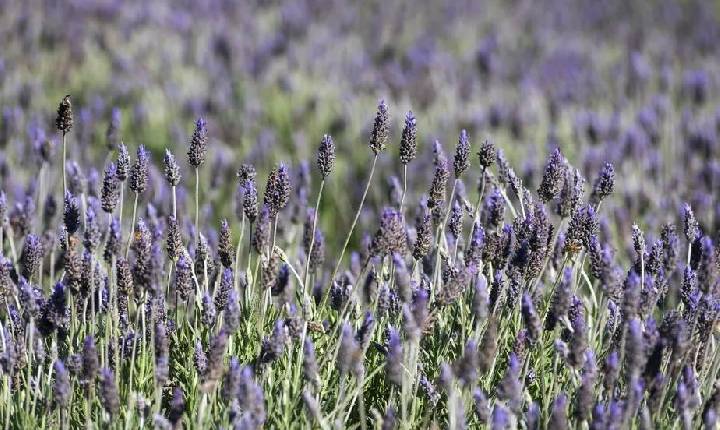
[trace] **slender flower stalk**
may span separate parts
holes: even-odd
[[[57,110],[56,127],[62,134],[63,147],[62,154],[63,191],[64,195],[67,191],[67,179],[66,174],[67,152],[67,135],[73,126],[73,113],[70,95],[66,95],[61,102]]]
[[[200,209],[199,205],[200,179],[199,167],[205,160],[207,154],[208,138],[207,123],[203,118],[199,118],[196,122],[195,129],[191,138],[187,155],[189,163],[195,170],[195,229],[196,243],[199,239],[199,213]]]

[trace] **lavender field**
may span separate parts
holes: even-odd
[[[0,426],[4,429],[494,429],[719,429],[720,395],[720,2],[697,0],[399,1],[67,0],[0,0]]]

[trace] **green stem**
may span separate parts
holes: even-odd
[[[135,229],[136,214],[139,194],[135,193],[134,203],[133,207],[133,211],[131,227],[127,242],[125,256],[127,258],[129,254],[130,246],[132,242]]]

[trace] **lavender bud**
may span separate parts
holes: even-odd
[[[369,141],[369,145],[376,156],[385,149],[389,138],[389,119],[388,108],[384,100],[381,100],[378,105],[376,116],[375,116],[373,129]]]
[[[303,373],[305,380],[316,388],[319,388],[321,383],[316,358],[314,344],[309,336],[305,338],[303,352]]]
[[[165,178],[170,185],[174,187],[178,185],[181,179],[180,169],[172,153],[166,148],[164,159],[164,172]]]
[[[351,372],[357,376],[364,372],[363,363],[363,352],[361,347],[353,335],[351,327],[347,322],[343,322],[341,333],[341,339],[337,357],[338,366],[341,375],[345,375]]]
[[[480,388],[476,388],[473,392],[473,398],[474,408],[478,421],[482,424],[486,424],[490,417],[490,405],[486,395]]]
[[[488,321],[487,326],[482,338],[480,347],[479,368],[481,373],[484,374],[488,372],[492,366],[495,360],[495,357],[498,346],[498,319],[492,315]]]
[[[262,364],[271,363],[283,356],[285,349],[285,345],[288,341],[287,330],[283,321],[278,319],[275,323],[272,334],[269,338],[264,338],[262,343],[259,362]]]
[[[540,340],[542,333],[542,323],[539,316],[536,311],[532,299],[528,293],[524,293],[522,299],[521,312],[524,323],[528,333],[528,340],[533,344]]]
[[[407,246],[406,236],[402,214],[393,208],[384,208],[380,222],[380,226],[373,239],[371,245],[371,255],[382,256],[395,253],[404,253]]]
[[[72,235],[79,229],[80,223],[80,209],[78,199],[68,192],[66,192],[64,199],[64,207],[63,218],[65,226],[67,230],[68,234]]]
[[[549,158],[545,166],[544,172],[541,184],[538,190],[538,194],[543,202],[547,202],[557,197],[561,190],[565,176],[566,165],[566,161],[559,149],[555,149]]]
[[[545,329],[549,331],[553,330],[560,319],[566,315],[570,307],[570,302],[572,291],[572,269],[566,268],[563,273],[562,279],[558,284],[553,294],[550,308],[545,321]]]
[[[454,168],[455,177],[459,178],[462,174],[469,166],[470,142],[466,130],[463,129],[460,134],[458,143],[456,147],[456,151],[453,164]]]
[[[194,131],[190,141],[188,152],[187,152],[189,164],[197,169],[205,160],[207,152],[208,141],[207,122],[202,118],[198,118],[196,122]]]
[[[430,213],[426,204],[423,202],[420,206],[418,215],[416,219],[416,239],[413,248],[413,258],[420,260],[428,254],[432,246],[432,229]]]
[[[143,145],[140,145],[137,150],[137,157],[130,171],[129,178],[129,186],[131,190],[138,194],[143,193],[146,189],[148,180],[149,166],[149,155]]]
[[[495,161],[497,157],[497,151],[493,143],[487,140],[481,145],[481,146],[478,152],[479,162],[483,169],[489,168]]]
[[[223,266],[227,268],[231,266],[234,260],[234,251],[233,246],[231,242],[231,233],[229,225],[226,219],[221,220],[221,225],[220,232],[218,242],[218,253],[221,262]]]
[[[685,203],[683,206],[683,212],[684,232],[687,239],[690,244],[694,243],[700,236],[700,232],[699,225],[689,204]]]
[[[273,218],[277,216],[278,212],[286,206],[289,200],[291,189],[289,173],[285,163],[280,163],[276,168],[272,170],[268,178],[267,184],[263,200],[264,205],[268,207],[270,217]]]
[[[183,245],[179,226],[177,220],[174,216],[169,216],[167,219],[167,230],[166,249],[169,259],[176,262],[183,250]]]
[[[517,356],[512,352],[509,357],[507,370],[503,378],[500,382],[497,388],[497,393],[498,399],[505,401],[506,405],[515,413],[519,413],[521,409],[522,405],[523,386],[520,380],[520,375],[522,366]]]
[[[69,132],[73,126],[73,114],[71,102],[70,95],[66,95],[62,100],[57,110],[57,115],[55,123],[58,130],[65,134]]]
[[[403,348],[398,331],[394,327],[390,326],[388,329],[387,352],[386,359],[386,374],[389,381],[398,386],[402,386],[403,366]]]
[[[463,213],[463,209],[458,203],[456,199],[453,204],[448,222],[448,228],[454,237],[457,242],[462,235],[463,226],[462,221]]]
[[[330,135],[325,134],[321,140],[320,146],[318,151],[317,160],[317,164],[321,174],[325,178],[329,176],[333,169],[336,155],[335,154],[335,143]]]
[[[101,194],[101,208],[107,213],[112,213],[115,209],[119,201],[120,184],[117,175],[117,169],[115,163],[109,163],[104,172]]]
[[[102,237],[102,233],[98,224],[97,216],[92,204],[88,204],[86,211],[86,218],[83,244],[88,251],[93,252],[100,244]]]
[[[207,356],[207,364],[203,373],[202,378],[203,383],[202,387],[205,392],[209,391],[217,382],[222,374],[223,366],[223,359],[225,352],[228,339],[228,334],[225,330],[221,330],[218,334],[214,336],[211,340]]]
[[[103,408],[113,417],[118,415],[120,408],[120,399],[113,372],[107,368],[103,368],[100,375],[101,381],[101,395]]]
[[[199,375],[204,375],[207,368],[207,357],[203,349],[202,344],[198,339],[195,344],[194,352],[193,357],[193,362],[195,366],[196,370]]]
[[[580,204],[584,191],[584,186],[585,180],[577,169],[572,170],[568,169],[565,174],[565,179],[563,188],[560,194],[560,200],[557,207],[557,213],[563,218],[571,217],[575,212]]]
[[[392,405],[388,405],[385,415],[383,416],[381,430],[393,430],[397,428],[397,424],[396,411]]]
[[[417,132],[417,121],[412,111],[408,111],[405,117],[405,121],[400,144],[400,161],[403,165],[407,165],[416,157],[417,149],[417,144],[416,140]]]
[[[432,210],[433,214],[438,216],[441,215],[443,205],[445,200],[447,184],[449,176],[447,161],[438,142],[436,140],[436,152],[435,171],[429,192],[428,207]]]
[[[97,351],[93,336],[87,336],[84,341],[82,356],[82,366],[81,381],[86,385],[93,383],[98,372],[99,367],[99,363]]]
[[[505,203],[501,193],[496,187],[491,194],[486,198],[484,208],[488,225],[491,228],[496,228],[503,223],[505,211]]]
[[[201,322],[206,328],[211,328],[215,325],[217,314],[216,308],[213,300],[211,296],[206,292],[203,296],[202,301]]]
[[[548,428],[560,430],[565,430],[569,428],[569,424],[567,418],[567,395],[561,392],[555,399],[553,402],[550,417],[548,424]]]
[[[615,171],[613,165],[607,162],[602,169],[598,177],[594,182],[590,200],[596,206],[612,193],[614,189],[615,177]]]
[[[187,257],[185,253],[182,253],[175,264],[176,268],[175,275],[175,282],[174,284],[176,292],[183,301],[187,301],[194,288],[192,273],[192,261]]]
[[[56,360],[54,366],[55,380],[53,384],[53,399],[56,406],[60,408],[66,408],[69,404],[71,393],[71,389],[70,376],[63,363],[61,360]]]
[[[170,422],[174,428],[178,428],[178,425],[185,411],[186,407],[186,403],[184,394],[182,388],[176,386],[173,392],[173,396],[170,401],[168,414],[168,418]]]
[[[118,158],[116,163],[117,169],[116,174],[119,181],[121,182],[125,181],[128,177],[131,168],[130,163],[130,159],[128,151],[126,146],[121,143],[118,147]]]
[[[493,410],[491,420],[491,424],[490,428],[493,430],[504,430],[510,428],[510,413],[506,407],[501,404],[503,403],[496,402]]]
[[[228,295],[228,301],[223,314],[224,327],[228,332],[230,334],[234,334],[240,325],[241,319],[239,300],[237,293],[233,288]]]
[[[21,272],[23,277],[29,280],[37,273],[44,254],[43,245],[42,241],[36,236],[32,234],[26,236],[24,245],[21,256],[22,269]]]

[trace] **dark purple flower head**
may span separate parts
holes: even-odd
[[[230,293],[234,288],[234,279],[233,270],[229,268],[225,268],[222,273],[219,288],[215,295],[215,304],[216,308],[220,311],[225,310],[228,302]]]
[[[568,218],[572,216],[580,205],[584,191],[584,186],[585,180],[577,169],[567,169],[565,175],[564,185],[560,194],[560,198],[557,207],[557,213],[563,218]]]
[[[259,215],[258,221],[255,227],[252,238],[252,243],[255,250],[259,255],[266,252],[268,248],[271,234],[270,229],[271,228],[270,211],[267,205],[263,205]]]
[[[165,178],[170,185],[174,187],[178,185],[181,179],[180,169],[177,163],[173,154],[167,149],[166,149],[164,157],[164,172]]]
[[[282,357],[285,351],[285,346],[288,341],[288,336],[287,329],[284,323],[284,321],[279,319],[275,323],[270,337],[263,339],[259,360],[261,364],[270,363]]]
[[[68,234],[72,235],[80,228],[80,208],[78,199],[68,192],[65,192],[63,218],[64,224],[67,230]]]
[[[548,424],[548,428],[560,430],[564,430],[569,428],[569,425],[567,417],[567,395],[561,392],[555,399],[553,402],[550,417]]]
[[[430,212],[425,202],[423,200],[420,205],[416,219],[415,230],[416,228],[416,239],[413,248],[412,254],[414,259],[419,260],[426,256],[429,253],[432,246],[432,237],[433,235],[431,221]]]
[[[90,335],[85,338],[83,345],[82,360],[82,368],[81,379],[84,384],[93,384],[99,369],[99,361],[94,338]]]
[[[386,364],[386,372],[388,380],[397,386],[401,386],[403,374],[403,346],[398,332],[394,327],[390,326],[388,330]]]
[[[690,244],[694,243],[700,236],[700,230],[699,225],[696,219],[692,209],[689,204],[685,203],[683,206],[683,216],[684,232],[687,239]]]
[[[209,329],[214,327],[217,317],[217,310],[213,298],[207,293],[205,293],[202,298],[201,324]]]
[[[566,161],[559,149],[555,149],[549,158],[545,166],[543,177],[539,188],[538,189],[538,193],[542,201],[545,202],[552,200],[559,195],[565,177]]]
[[[505,212],[505,202],[499,189],[495,188],[485,200],[485,217],[489,227],[496,228],[503,223]]]
[[[524,293],[522,299],[521,308],[521,312],[524,323],[528,333],[528,339],[532,344],[539,340],[542,333],[542,323],[539,316],[536,311],[531,297],[528,293]]]
[[[515,353],[511,353],[508,360],[508,366],[505,375],[498,385],[497,390],[498,399],[503,400],[508,407],[515,413],[519,413],[521,409],[522,405],[523,386],[520,380],[522,365]]]
[[[168,419],[172,425],[176,428],[182,417],[185,412],[186,406],[185,396],[182,389],[178,385],[173,391],[173,395],[171,400],[169,404]]]
[[[615,177],[615,171],[613,165],[609,163],[606,163],[594,183],[590,201],[596,206],[612,193],[614,189]]]
[[[377,112],[374,121],[373,129],[370,136],[369,145],[375,155],[377,155],[384,150],[389,139],[389,118],[388,107],[384,100],[381,100],[378,105]]]
[[[57,115],[55,123],[58,130],[65,134],[69,132],[73,126],[73,114],[71,100],[70,95],[66,95],[61,101],[57,110]]]
[[[129,178],[129,186],[131,190],[138,194],[143,193],[146,189],[148,180],[149,168],[149,155],[144,146],[140,145],[137,150],[137,157],[130,171]]]
[[[44,254],[43,244],[39,237],[32,234],[26,236],[21,256],[22,270],[22,276],[29,280],[33,278],[37,273]]]
[[[308,335],[304,340],[303,355],[303,375],[306,381],[311,384],[316,388],[320,388],[320,377],[315,352],[315,348],[311,339]]]
[[[495,403],[492,414],[491,420],[491,424],[490,428],[493,430],[504,430],[510,428],[510,421],[511,415],[509,410],[501,403]]]
[[[483,169],[487,169],[495,163],[497,156],[497,150],[493,143],[486,139],[481,146],[478,152],[479,162]]]
[[[429,191],[428,206],[432,211],[433,215],[438,219],[442,213],[442,208],[445,201],[446,195],[447,184],[449,176],[448,164],[439,142],[435,141],[436,150],[435,171]]]
[[[320,146],[318,150],[317,160],[317,164],[321,174],[325,179],[332,172],[334,165],[336,155],[335,154],[335,143],[330,135],[325,134],[321,140]]]
[[[394,208],[384,208],[380,222],[380,226],[373,239],[371,245],[371,254],[379,256],[396,253],[403,253],[407,247],[407,243],[405,229],[402,214]]]
[[[117,178],[122,182],[126,180],[130,172],[131,167],[129,154],[127,148],[124,144],[120,143],[118,147],[118,156],[116,164],[117,166]]]
[[[569,309],[572,291],[572,282],[573,276],[571,268],[566,268],[564,271],[561,279],[553,293],[552,299],[549,311],[545,320],[545,330],[553,330],[559,320],[566,316]]]
[[[276,168],[272,170],[268,178],[267,184],[263,201],[270,211],[270,217],[274,218],[278,213],[282,209],[286,206],[289,200],[291,190],[290,177],[288,169],[284,163],[280,163]]]
[[[455,176],[458,179],[469,166],[470,146],[469,138],[467,132],[463,129],[460,134],[457,146],[453,164]]]
[[[101,193],[101,206],[104,212],[111,213],[115,210],[119,201],[120,184],[117,172],[117,166],[113,163],[109,163],[106,167],[104,172]]]
[[[54,370],[55,380],[53,386],[53,400],[56,406],[60,408],[66,408],[69,404],[71,393],[70,375],[66,368],[61,360],[57,360],[54,364]]]
[[[344,322],[341,329],[341,338],[337,356],[337,364],[341,374],[344,375],[352,372],[355,376],[359,376],[364,372],[363,361],[363,351],[361,346],[354,336],[352,329],[348,323]]]
[[[230,227],[226,219],[221,220],[221,226],[218,241],[218,254],[220,258],[221,264],[225,267],[229,267],[233,264],[234,258],[234,250],[233,245],[231,242],[231,234]]]
[[[154,347],[155,349],[155,380],[157,387],[164,387],[169,377],[169,349],[168,328],[164,323],[160,322],[155,325]]]
[[[207,152],[208,140],[207,123],[202,117],[197,119],[195,126],[195,129],[191,138],[187,155],[188,155],[189,164],[197,169],[205,160]]]
[[[112,371],[108,368],[103,368],[100,373],[101,385],[100,395],[103,407],[111,417],[116,417],[120,410],[120,399],[116,383],[115,382],[115,377]]]
[[[416,157],[417,149],[417,121],[412,111],[408,111],[405,117],[404,127],[402,133],[400,145],[400,160],[403,165],[407,165]]]
[[[175,278],[175,289],[180,298],[185,301],[189,298],[191,293],[194,288],[192,274],[192,262],[186,253],[181,253],[176,263]]]

